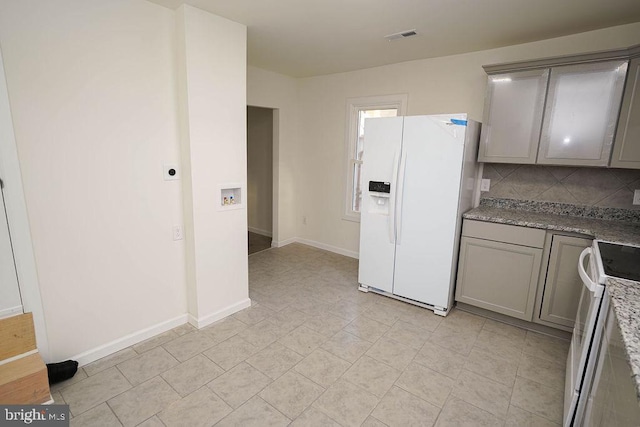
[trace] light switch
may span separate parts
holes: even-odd
[[[634,192],[633,205],[640,205],[640,189],[636,189]]]

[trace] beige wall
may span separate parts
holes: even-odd
[[[345,176],[345,111],[347,98],[402,93],[408,93],[408,115],[468,112],[471,118],[481,120],[486,79],[481,65],[624,47],[640,42],[640,23],[515,46],[454,56],[409,62],[346,73],[299,79],[299,133],[297,158],[299,166],[297,201],[299,207],[295,222],[298,237],[355,255],[358,251],[359,223],[342,220]],[[307,225],[302,224],[302,216],[307,216]]]
[[[298,235],[296,219],[299,215],[297,196],[298,182],[298,148],[299,144],[298,131],[299,109],[298,98],[298,80],[287,76],[253,67],[247,67],[247,105],[274,109],[273,172],[273,189],[274,201],[273,214],[275,219],[273,223],[273,244],[276,246],[292,242]]]
[[[172,241],[171,226],[182,223],[180,181],[162,181],[162,163],[180,163],[176,112],[174,58],[175,21],[172,11],[144,1],[119,0],[45,1],[0,1],[0,39],[34,249],[51,352],[51,361],[63,360],[186,313],[183,242]]]
[[[273,109],[248,106],[247,111],[247,198],[248,226],[250,231],[272,237],[273,173]]]
[[[183,173],[184,209],[187,257],[187,287],[189,319],[195,326],[202,327],[250,305],[248,294],[247,227],[246,191],[246,27],[242,25],[190,6],[182,5],[176,13],[180,43],[178,50],[180,115],[182,135],[181,142]],[[221,187],[241,189],[239,204],[230,209],[221,205]]]
[[[175,11],[141,0],[31,0],[0,2],[0,40],[20,166],[50,350],[47,362],[75,358],[82,365],[187,321],[201,326],[248,306],[246,208],[219,211],[218,186],[230,183],[246,191],[246,27],[189,6]],[[182,180],[164,181],[164,164],[178,164]],[[173,241],[173,227],[184,223],[186,240]],[[8,146],[4,132],[0,147]]]

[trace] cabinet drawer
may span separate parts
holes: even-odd
[[[470,220],[465,220],[463,224],[462,236],[471,237],[520,245],[538,248],[543,248],[546,234],[545,230],[524,227],[480,221]]]

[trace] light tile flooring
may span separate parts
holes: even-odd
[[[249,257],[250,295],[255,305],[198,332],[187,324],[83,367],[73,379],[52,388],[54,400],[70,404],[72,426],[187,426],[359,426],[557,426],[562,418],[564,366],[569,343],[455,310],[445,319],[423,309],[378,295],[357,291],[357,261],[294,243],[283,248],[264,251]]]

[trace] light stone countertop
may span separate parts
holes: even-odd
[[[602,240],[617,243],[636,245],[640,245],[640,223],[611,220],[596,219],[548,213],[534,212],[516,209],[509,209],[482,205],[464,214],[463,218],[468,219],[556,231],[576,233]],[[611,301],[625,345],[628,361],[632,370],[638,399],[640,403],[640,282],[628,280],[609,278],[606,283],[607,288],[611,297]]]
[[[640,283],[629,280],[608,278],[606,284],[607,289],[611,298],[611,302],[616,316],[618,325],[624,342],[627,358],[630,365],[638,399],[640,403]]]
[[[576,233],[606,241],[627,244],[640,245],[640,223],[597,219],[528,211],[485,206],[481,206],[463,214],[463,218],[468,219],[490,222],[550,230]]]

